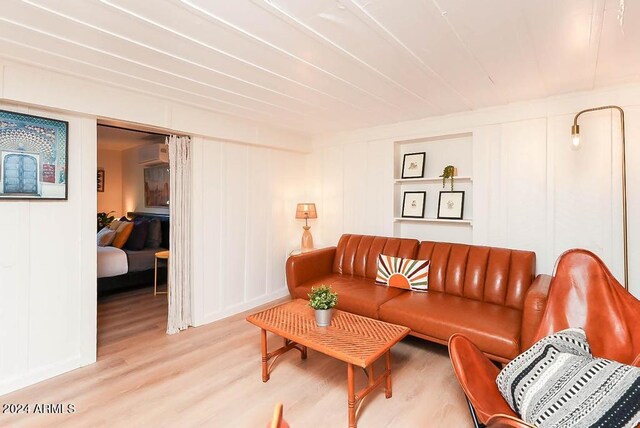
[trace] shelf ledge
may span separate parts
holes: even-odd
[[[464,219],[460,220],[452,219],[423,218],[413,218],[395,217],[394,220],[396,222],[414,222],[437,223],[442,223],[463,224],[472,226],[472,219]]]
[[[395,183],[409,183],[432,182],[442,182],[442,177],[426,177],[424,178],[416,178],[398,179],[394,179]],[[471,182],[473,177],[467,176],[454,176],[455,181],[460,181],[464,182],[467,181]],[[447,183],[449,183],[449,179],[447,179]]]

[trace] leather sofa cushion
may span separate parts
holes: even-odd
[[[380,254],[411,259],[415,259],[418,248],[419,242],[414,239],[379,237],[381,236],[355,235],[344,234],[341,238],[337,245],[333,268],[333,273],[359,276],[371,279],[375,279],[377,271],[377,261]]]
[[[311,286],[318,286],[323,284],[330,285],[334,291],[338,293],[338,300],[337,309],[376,319],[378,318],[378,308],[384,303],[407,292],[397,288],[392,288],[380,285],[376,285],[373,280],[365,278],[336,274],[330,274],[302,284],[294,289],[294,297],[308,300],[307,294],[311,292]]]
[[[409,327],[412,331],[441,341],[445,344],[454,333],[460,333],[464,335],[485,352],[507,358],[513,358],[519,354],[519,341],[521,318],[521,311],[503,306],[432,291],[426,293],[406,292],[382,305],[379,310],[380,320]]]
[[[429,290],[444,292],[448,294],[505,306],[519,310],[523,308],[525,295],[535,276],[535,253],[530,251],[513,250],[502,248],[424,241],[420,245],[416,259],[430,259]]]

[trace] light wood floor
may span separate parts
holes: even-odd
[[[145,289],[110,298],[100,303],[98,310],[98,362],[0,398],[0,403],[72,403],[77,413],[58,415],[0,415],[0,426],[21,427],[196,427],[264,427],[270,418],[274,404],[282,400],[286,418],[293,428],[347,427],[346,364],[309,349],[309,359],[303,362],[295,351],[286,354],[277,361],[269,383],[261,382],[259,329],[243,320],[245,314],[170,336],[165,335],[166,313],[166,295],[153,296],[151,290]],[[463,395],[454,376],[444,347],[408,337],[393,349],[393,398],[386,400],[382,388],[365,400],[358,419],[359,427],[471,427]],[[271,335],[271,350],[282,343]],[[364,372],[355,374],[364,386]]]

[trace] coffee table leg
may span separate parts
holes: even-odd
[[[348,396],[349,428],[356,428],[356,411],[355,407],[356,403],[355,398],[355,390],[354,369],[353,365],[347,362],[347,370],[348,392]]]
[[[307,348],[306,346],[302,346],[301,357],[302,361],[303,360],[307,359]]]
[[[391,368],[391,352],[389,349],[386,353],[386,379],[385,394],[386,398],[391,398],[392,396],[392,391]]]
[[[267,382],[270,377],[268,370],[268,366],[267,343],[267,337],[265,329],[261,329],[261,343],[262,365],[262,381]]]

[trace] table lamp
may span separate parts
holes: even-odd
[[[317,213],[315,203],[298,203],[296,210],[296,219],[305,219],[305,226],[303,226],[304,231],[302,235],[301,244],[301,252],[309,251],[313,249],[313,240],[308,223],[308,219],[317,219]]]

